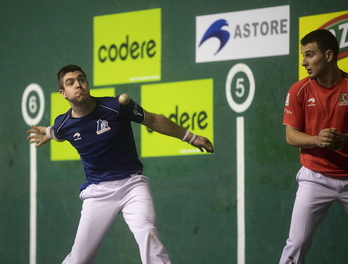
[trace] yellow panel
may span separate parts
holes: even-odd
[[[145,85],[141,86],[141,105],[145,110],[166,116],[178,124],[188,129],[195,134],[206,136],[213,141],[213,126],[214,122],[213,113],[213,79],[198,80],[159,84]],[[145,126],[141,126],[141,157],[147,157],[170,156],[182,155],[205,154],[198,149],[190,145],[175,138],[166,136],[155,132],[150,132]]]
[[[148,10],[108,15],[94,17],[94,86],[127,83],[155,81],[161,80],[161,9],[152,9]]]

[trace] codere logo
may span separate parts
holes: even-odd
[[[202,80],[197,80],[146,85],[141,85],[141,105],[148,111],[162,114],[181,126],[196,134],[203,135],[207,137],[213,141],[213,79],[204,79]],[[181,142],[177,139],[165,136],[147,129],[145,126],[141,126],[141,157],[148,157],[171,156],[206,154],[206,152],[203,153],[198,149],[184,142]],[[197,94],[200,95],[198,99]]]
[[[336,37],[338,41],[340,48],[338,58],[338,64],[341,70],[348,71],[348,11],[341,11],[343,12],[338,12],[318,15],[303,17],[300,18],[300,22],[299,39],[300,39],[310,32],[317,29],[326,29],[331,31]],[[300,53],[299,58],[299,79],[304,79],[307,75],[305,69],[301,65],[302,60],[302,56]]]
[[[97,86],[113,84],[152,81],[157,81],[161,79],[161,9],[153,9],[149,10],[140,11],[94,17],[94,85]]]

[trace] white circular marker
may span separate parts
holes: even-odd
[[[29,264],[36,264],[37,248],[37,152],[36,148],[34,144],[30,144],[30,212],[29,227],[30,231],[29,242]],[[26,124],[30,126],[34,125],[38,125],[42,118],[44,113],[45,102],[44,95],[42,88],[36,83],[32,83],[26,87],[22,96],[21,109],[23,118]]]
[[[32,83],[26,87],[22,96],[22,100],[21,104],[22,114],[23,118],[27,125],[31,126],[33,125],[37,125],[41,120],[43,116],[44,112],[45,103],[43,90],[42,89],[38,84],[34,83]],[[39,101],[36,101],[38,97]]]
[[[255,82],[253,74],[250,68],[246,64],[240,63],[233,66],[230,70],[227,77],[225,87],[226,97],[231,109],[238,113],[241,113],[247,110],[250,106],[253,100],[255,92]],[[247,76],[249,84],[248,94],[245,99],[242,103],[238,103],[233,99],[232,92],[239,98],[245,96],[246,87],[245,86],[245,82],[244,78],[237,78],[235,83],[237,85],[233,85],[232,83],[236,74],[242,72]]]

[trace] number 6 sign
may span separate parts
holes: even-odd
[[[37,157],[36,148],[34,144],[30,144],[30,227],[29,264],[36,264],[37,231]],[[23,118],[28,126],[38,125],[41,120],[43,116],[45,104],[44,98],[44,94],[42,88],[37,84],[33,83],[27,86],[22,96],[22,106],[21,104]]]
[[[22,98],[22,112],[23,118],[27,125],[31,126],[33,125],[37,125],[41,120],[44,113],[45,102],[44,99],[44,94],[41,87],[37,84],[33,83],[28,86],[27,87],[24,92]],[[28,109],[29,111],[31,113],[28,113]]]

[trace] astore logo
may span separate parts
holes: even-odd
[[[250,10],[217,14],[205,15],[196,17],[196,62],[199,63],[203,62],[220,61],[250,58],[266,57],[289,54],[290,18],[290,7],[287,5],[281,6]]]
[[[218,19],[220,20],[215,21],[207,30],[204,35],[199,45],[200,46],[207,40],[214,37],[218,39],[220,41],[220,45],[218,49],[215,54],[217,54],[226,44],[230,37],[230,33],[221,27],[228,26],[228,22],[227,21],[223,19]]]

